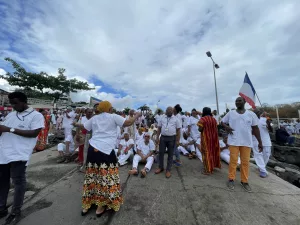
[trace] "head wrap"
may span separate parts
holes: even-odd
[[[109,111],[112,107],[111,103],[108,101],[103,101],[99,103],[97,107],[97,110],[101,113],[105,112],[108,113],[109,113]]]

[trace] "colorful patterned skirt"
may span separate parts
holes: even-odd
[[[82,205],[82,209],[89,209],[93,204],[99,206],[105,206],[109,209],[113,209],[115,211],[119,211],[120,206],[123,202],[123,197],[122,199],[120,180],[117,161],[118,162],[115,152],[116,151],[112,151],[110,155],[108,155],[99,151],[90,145],[88,151],[86,163],[86,170],[83,188]]]

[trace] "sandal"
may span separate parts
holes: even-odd
[[[206,169],[202,169],[201,172],[203,175],[211,175],[206,171],[204,170]]]

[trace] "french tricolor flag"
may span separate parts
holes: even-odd
[[[244,82],[239,92],[239,95],[244,98],[249,105],[254,109],[256,108],[255,105],[255,98],[256,92],[253,86],[247,73],[245,75]]]

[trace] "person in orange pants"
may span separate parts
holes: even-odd
[[[258,141],[259,151],[262,152],[262,143],[258,126],[258,118],[254,112],[245,109],[245,99],[241,97],[238,97],[235,102],[237,109],[229,111],[222,120],[222,124],[225,129],[229,134],[228,138],[228,142],[230,153],[229,173],[228,177],[228,181],[227,185],[230,190],[234,190],[234,182],[236,175],[236,169],[238,161],[238,157],[240,153],[241,167],[240,169],[241,173],[241,185],[247,192],[251,192],[251,188],[248,182],[249,166],[249,162],[251,149],[253,145],[252,140],[252,133]]]

